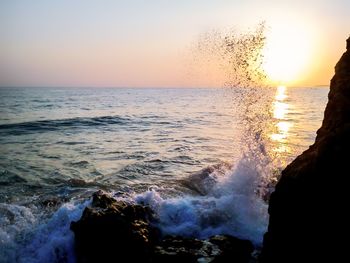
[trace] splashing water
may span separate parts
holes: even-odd
[[[70,202],[63,205],[48,219],[42,219],[40,215],[35,214],[35,207],[29,208],[18,205],[11,205],[0,204],[0,210],[2,214],[0,217],[0,223],[2,227],[0,230],[0,262],[28,262],[33,263],[56,262],[75,262],[74,241],[74,236],[69,228],[71,221],[77,220],[81,217],[83,209],[91,202],[89,201],[81,203]],[[12,221],[7,220],[12,217]],[[5,216],[9,214],[13,216]]]
[[[268,218],[267,211],[267,204],[255,194],[257,173],[250,164],[246,163],[247,160],[242,160],[232,170],[228,170],[223,178],[218,178],[217,183],[207,195],[203,196],[186,196],[171,198],[163,198],[158,188],[154,188],[142,194],[134,196],[135,202],[149,205],[158,214],[160,222],[160,227],[165,234],[186,236],[190,237],[205,238],[218,234],[230,234],[242,238],[251,240],[255,245],[259,246],[262,241],[262,236],[265,232]]]
[[[200,67],[214,68],[218,69],[223,74],[224,86],[229,88],[227,93],[230,97],[230,89],[235,89],[234,96],[240,96],[239,102],[235,107],[235,115],[239,118],[240,139],[241,157],[232,161],[233,165],[228,166],[224,172],[218,172],[219,167],[188,177],[187,186],[192,184],[191,189],[195,189],[203,196],[196,196],[190,195],[172,198],[164,198],[161,193],[163,189],[153,188],[145,193],[134,196],[136,202],[150,205],[159,214],[160,226],[164,234],[179,235],[204,238],[217,234],[230,234],[242,238],[251,240],[256,246],[261,245],[263,236],[266,230],[268,221],[267,205],[264,200],[270,191],[268,187],[274,179],[274,169],[273,156],[269,148],[269,142],[267,134],[273,125],[271,116],[272,90],[266,85],[264,73],[261,66],[263,60],[262,51],[265,41],[264,32],[265,24],[261,23],[254,32],[249,32],[245,34],[223,33],[217,31],[203,35],[199,41],[194,56]]]
[[[189,68],[189,75],[195,77],[195,76],[204,77],[208,75],[213,76],[216,82],[213,86],[224,86],[228,88],[249,88],[266,86],[266,75],[262,67],[264,59],[263,53],[263,49],[265,45],[265,23],[261,22],[254,30],[250,30],[244,33],[240,33],[233,29],[224,31],[216,30],[210,31],[200,35],[198,40],[194,46],[190,50],[192,61]]]
[[[261,245],[263,234],[266,230],[268,220],[267,205],[264,200],[268,196],[270,183],[274,180],[275,163],[267,133],[272,125],[271,108],[273,91],[265,84],[265,75],[261,68],[262,58],[261,52],[265,42],[264,31],[265,26],[262,22],[254,31],[241,34],[233,32],[215,32],[204,34],[199,40],[193,53],[196,71],[206,68],[211,72],[218,72],[222,86],[226,87],[225,96],[229,98],[235,96],[232,117],[238,120],[235,132],[238,136],[236,149],[241,153],[239,157],[233,157],[229,164],[215,164],[187,177],[175,182],[179,187],[173,188],[165,181],[158,182],[147,170],[147,174],[157,185],[142,193],[129,194],[119,198],[126,198],[132,202],[149,204],[159,216],[159,226],[165,234],[179,235],[203,238],[218,234],[228,234],[251,240],[257,246]],[[87,203],[81,202],[77,204],[70,202],[64,204],[54,213],[41,215],[40,209],[14,204],[0,203],[0,262],[74,262],[73,235],[69,228],[70,221],[78,219]],[[140,125],[143,129],[141,139],[155,125],[164,132],[166,122],[158,123],[159,115],[155,117],[155,124],[148,123],[144,116],[135,124],[128,118],[105,117],[81,118],[73,118],[57,122],[52,120],[27,123],[26,129],[16,136],[36,136],[29,131],[39,128],[52,132],[61,132],[60,136],[94,127],[97,135],[92,141],[100,139],[101,130],[113,136],[118,128],[125,127],[125,134],[137,130]],[[147,165],[168,165],[175,160],[165,161],[155,159]],[[87,162],[76,162],[72,172],[80,166],[91,173]],[[103,186],[109,190],[119,184],[120,177],[111,188],[111,180]],[[59,160],[60,147],[56,155],[50,157],[50,163]],[[61,180],[57,182],[65,186],[63,193],[73,189],[71,182],[67,188]],[[84,143],[75,145],[89,154],[88,147],[84,148]],[[3,125],[2,133],[14,128],[10,125]],[[136,174],[144,171],[140,167],[131,166]],[[23,181],[15,180],[19,188],[23,189]],[[81,188],[86,187],[92,190],[94,185],[82,184]],[[101,146],[101,159],[107,150]],[[126,168],[124,175],[128,181],[130,175]],[[194,140],[187,145],[188,149],[198,141]],[[43,132],[42,139],[52,140]],[[181,130],[182,118],[177,124]],[[95,93],[91,105],[95,106]],[[114,179],[108,172],[107,179]],[[145,180],[142,176],[136,178],[140,181]],[[182,159],[176,159],[177,163],[181,163]],[[130,160],[142,157],[133,156]],[[188,122],[193,123],[192,119],[188,118]],[[168,124],[173,125],[173,118]],[[69,145],[70,151],[75,147]],[[103,180],[98,181],[102,186]],[[4,186],[9,182],[3,181]],[[154,148],[147,148],[149,152]],[[124,145],[125,149],[130,145]],[[30,184],[27,188],[32,189]]]
[[[241,159],[246,159],[251,160],[259,174],[261,195],[265,194],[263,188],[276,178],[270,177],[274,173],[275,157],[270,148],[271,142],[268,135],[275,125],[272,116],[271,107],[273,100],[274,87],[269,86],[266,74],[263,68],[264,59],[263,52],[266,42],[265,32],[266,28],[265,22],[260,22],[255,29],[244,33],[239,33],[234,30],[222,31],[215,31],[206,33],[201,36],[193,52],[196,63],[201,71],[204,68],[213,69],[221,73],[220,78],[221,83],[227,88],[227,96],[234,96],[239,98],[232,99],[236,104],[232,113],[239,120],[237,129],[240,129],[240,145]]]

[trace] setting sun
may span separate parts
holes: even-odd
[[[268,32],[267,40],[265,48],[263,52],[264,56],[264,62],[263,67],[269,80],[275,83],[291,84],[296,81],[301,77],[312,57],[312,48],[311,50],[313,39],[305,26],[300,26],[296,24],[281,24],[273,26],[270,32]]]
[[[56,1],[0,0],[0,263],[137,262],[218,262],[265,263],[316,262],[341,262],[349,256],[340,236],[349,225],[344,221],[347,203],[347,172],[349,168],[350,56],[350,0],[231,0],[176,0],[172,1],[156,0],[64,0]]]

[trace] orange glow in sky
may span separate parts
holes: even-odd
[[[317,39],[314,32],[306,25],[299,22],[297,23],[291,20],[289,21],[284,18],[279,25],[277,22],[271,26],[271,30],[267,34],[267,42],[263,52],[264,56],[264,62],[263,67],[270,81],[279,84],[292,85],[299,81],[308,71],[308,67],[312,67],[312,61],[316,61],[317,58],[314,56],[314,52],[317,47]]]
[[[253,28],[262,21],[266,21],[267,33],[264,68],[271,82],[278,85],[296,86],[327,85],[334,72],[333,66],[345,49],[345,40],[349,34],[350,17],[347,12],[350,8],[350,0],[276,0],[262,1],[258,0],[240,1],[180,0],[172,1],[154,0],[150,1],[134,0],[127,1],[69,0],[53,1],[39,0],[35,1],[14,0],[0,2],[0,86],[90,86],[103,87],[107,86],[120,87],[220,87],[224,83],[220,72],[204,72],[194,75],[188,71],[189,49],[202,33],[217,29],[224,30],[233,27],[242,32]]]

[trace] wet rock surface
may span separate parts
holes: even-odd
[[[75,235],[75,246],[78,262],[173,262],[238,262],[249,262],[254,248],[250,241],[240,239],[230,236],[214,236],[206,240],[200,240],[193,238],[189,238],[170,236],[163,237],[161,233],[155,226],[157,220],[150,208],[144,206],[126,203],[122,201],[118,201],[103,191],[98,191],[93,195],[92,204],[84,210],[82,217],[79,221],[71,223],[71,228]]]
[[[264,245],[260,262],[342,262],[341,259],[348,258],[345,245],[341,237],[343,232],[349,227],[345,219],[347,211],[347,179],[349,175],[350,150],[350,37],[347,41],[347,50],[342,56],[335,68],[335,74],[331,81],[330,90],[322,127],[318,130],[315,143],[285,168],[270,199],[269,208],[270,220],[268,230],[264,238]]]
[[[214,236],[206,240],[200,240],[191,238],[175,237],[168,237],[161,241],[159,245],[156,247],[153,260],[160,263],[161,262],[249,262],[254,248],[250,241],[246,240],[241,240],[231,236],[221,236]]]
[[[152,219],[152,211],[146,207],[138,205],[130,205],[121,201],[117,201],[107,194],[101,191],[94,193],[91,207],[86,207],[79,221],[71,223],[71,229],[75,235],[75,243],[78,260],[78,262],[116,262],[123,258],[128,258],[132,262],[140,262],[145,258],[149,258],[156,235],[156,229],[151,226],[150,222]]]

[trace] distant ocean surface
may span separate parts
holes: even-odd
[[[242,119],[246,105],[242,105],[241,89],[129,88],[29,88],[0,88],[0,262],[75,262],[73,247],[73,235],[69,229],[70,221],[79,218],[92,193],[98,189],[103,189],[122,199],[149,204],[159,215],[161,229],[166,233],[203,237],[219,233],[226,233],[249,239],[259,247],[268,221],[266,199],[260,189],[270,187],[277,179],[271,177],[268,182],[259,179],[262,173],[278,173],[284,166],[312,144],[322,121],[329,88],[324,87],[304,88],[289,88],[281,87],[265,92],[271,98],[265,120],[261,120],[260,130],[254,128],[254,137],[246,133],[246,125],[254,127],[254,119]],[[260,142],[250,147],[251,140]]]

